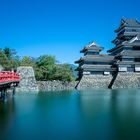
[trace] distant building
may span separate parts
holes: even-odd
[[[79,78],[80,78],[84,75],[106,75],[111,74],[113,70],[111,66],[112,66],[113,62],[113,58],[115,57],[109,55],[101,54],[100,53],[104,48],[98,45],[94,42],[85,47],[79,52],[84,53],[84,56],[77,61],[74,62],[80,65],[79,66],[77,69],[79,72]]]
[[[116,67],[118,72],[136,72],[140,71],[140,24],[137,20],[133,19],[122,19],[121,22],[120,26],[115,32],[117,33],[117,37],[112,41],[115,45],[115,47],[108,51],[112,55],[114,56],[114,62],[113,67]]]

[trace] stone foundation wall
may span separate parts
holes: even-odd
[[[84,75],[80,81],[79,82],[77,86],[77,89],[81,89],[94,88],[98,88],[96,89],[101,88],[108,88],[109,85],[113,77],[111,76],[113,75]]]
[[[18,87],[16,89],[17,92],[29,92],[48,91],[54,91],[67,90],[71,90],[75,89],[75,87],[80,90],[85,89],[89,89],[87,88],[94,89],[105,88],[107,89],[111,84],[111,87],[109,87],[113,89],[120,88],[140,88],[140,73],[136,72],[119,72],[116,76],[112,77],[112,75],[84,75],[80,81],[79,82],[75,81],[71,82],[55,81],[40,81],[36,82],[36,81],[33,68],[31,67],[18,67],[17,70],[21,77],[21,80]]]
[[[39,91],[54,91],[67,90],[71,90],[75,89],[75,87],[77,83],[76,81],[72,82],[67,82],[59,81],[53,80],[55,81],[39,81],[37,82],[39,89]]]
[[[112,84],[112,89],[121,88],[140,88],[140,73],[128,72],[122,73],[124,72],[119,72],[115,80],[113,86]]]
[[[18,67],[17,69],[17,73],[19,73],[21,78],[21,80],[18,87],[16,89],[17,92],[37,92],[39,91],[37,83],[35,78],[34,71],[32,67]]]

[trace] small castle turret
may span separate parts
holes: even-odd
[[[101,54],[100,53],[104,48],[98,45],[94,42],[90,44],[83,48],[80,52],[85,54],[84,55],[83,57],[82,57],[77,61],[74,62],[80,65],[79,66],[77,69],[79,72],[79,78],[80,78],[84,75],[104,75],[109,74],[114,70],[111,67],[113,62],[113,58],[115,57],[109,55]]]
[[[84,53],[84,56],[79,59],[78,61],[75,61],[75,63],[79,64],[77,70],[79,73],[79,79],[78,77],[79,82],[76,88],[81,89],[89,87],[100,88],[108,88],[109,83],[112,78],[112,75],[111,75],[114,70],[112,67],[114,56],[112,56],[104,54],[100,54],[100,53],[104,48],[98,45],[94,42],[91,43],[85,47],[79,52]]]

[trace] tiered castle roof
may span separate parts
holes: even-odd
[[[140,23],[135,19],[130,19],[122,18],[121,21],[121,23],[118,29],[115,30],[116,34],[117,33],[122,29],[126,27],[130,27],[131,29],[131,27],[140,28]]]
[[[123,71],[140,71],[140,23],[135,19],[124,19],[124,17],[121,21],[120,27],[116,30],[115,31],[117,34],[116,38],[111,42],[115,44],[115,47],[109,50],[108,52],[110,53],[109,55],[101,54],[100,53],[104,48],[94,42],[91,43],[85,47],[79,52],[83,53],[85,55],[75,62],[79,64],[79,66],[77,69],[80,73],[89,72],[89,73],[100,72],[102,73],[107,72],[118,71],[116,70]]]
[[[120,67],[125,67],[125,70],[131,71],[135,71],[135,67],[140,66],[140,24],[137,20],[133,19],[122,19],[121,22],[120,27],[115,31],[117,34],[117,35],[116,39],[112,41],[116,46],[108,51],[112,55],[114,55],[115,59],[115,63],[113,64],[117,65],[118,69]]]
[[[114,43],[116,45],[118,45],[122,43],[124,41],[129,40],[138,35],[140,35],[140,23],[135,19],[122,19],[121,22],[120,27],[116,30],[114,31],[117,33],[117,37],[111,42]]]
[[[94,42],[92,42],[92,43],[85,47],[79,52],[84,53],[84,54],[85,55],[78,60],[74,62],[79,64],[79,67],[77,69],[78,71],[82,71],[82,72],[86,71],[91,72],[106,72],[104,71],[108,72],[112,71],[111,65],[113,62],[113,60],[114,56],[111,56],[103,54],[99,54],[104,48],[98,45]]]
[[[80,52],[82,53],[91,52],[101,52],[104,48],[100,46],[94,42],[92,42],[92,43],[83,48]]]

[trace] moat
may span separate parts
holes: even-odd
[[[19,139],[23,140],[32,139],[37,140],[41,139],[54,140],[62,139],[67,140],[103,140],[131,140],[140,139],[140,133],[139,135],[140,125],[140,118],[139,120],[140,112],[140,89],[122,89],[120,90],[100,90],[72,91],[50,92],[44,92],[37,94],[16,94],[14,98],[10,97],[9,96],[5,102],[0,102],[0,140],[12,140]]]

